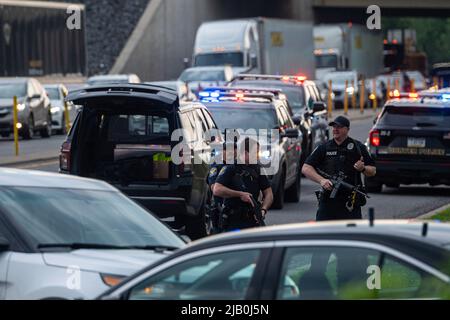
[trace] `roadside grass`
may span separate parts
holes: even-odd
[[[448,222],[450,222],[450,208],[446,208],[448,209],[444,210],[429,218],[431,220],[438,220]]]

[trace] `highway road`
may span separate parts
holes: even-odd
[[[442,186],[431,187],[427,185],[414,185],[412,186],[402,186],[397,189],[384,187],[382,194],[372,194],[367,204],[363,209],[364,216],[367,216],[368,208],[373,207],[375,211],[376,218],[413,218],[440,207],[450,202],[450,187]],[[298,203],[286,203],[283,210],[274,210],[270,211],[267,219],[267,224],[281,224],[314,220],[317,206],[317,201],[313,192],[319,189],[318,185],[302,177],[301,201]],[[61,136],[55,136],[50,139],[42,139],[38,137],[34,140],[21,142],[21,149],[35,151],[53,153],[58,150],[64,138]],[[364,142],[372,125],[372,119],[367,119],[352,122],[351,127],[350,136]],[[58,171],[58,160],[48,160],[43,162],[31,163],[20,165],[15,167],[37,170],[54,172]],[[12,141],[5,141],[4,139],[0,141],[0,154],[3,154],[4,150],[10,150],[7,152],[12,152]]]

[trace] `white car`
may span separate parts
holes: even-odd
[[[138,270],[169,255],[173,251],[185,245],[184,241],[150,213],[122,194],[116,189],[105,182],[66,175],[4,168],[0,168],[0,299],[92,299]]]
[[[205,88],[213,86],[222,86],[231,81],[235,74],[231,66],[207,66],[203,67],[194,67],[185,69],[181,74],[178,80],[183,83],[186,83],[190,90],[196,94],[201,91]]]

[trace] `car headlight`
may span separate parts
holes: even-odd
[[[26,107],[27,106],[23,103],[21,104],[19,104],[17,105],[17,109],[19,112],[24,110]]]
[[[100,275],[104,283],[110,287],[116,286],[117,285],[124,280],[125,276],[113,275],[106,274],[102,274]]]
[[[54,113],[56,113],[58,112],[62,109],[59,107],[52,107],[51,110],[52,115]]]
[[[352,87],[348,87],[346,90],[348,94],[352,95],[353,93],[354,95],[354,88]]]
[[[265,151],[260,151],[259,153],[259,157],[262,158],[266,159],[270,159],[271,154],[269,150],[263,150]]]

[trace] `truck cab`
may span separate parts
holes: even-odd
[[[193,57],[193,66],[196,67],[226,65],[232,66],[233,68],[242,69],[237,71],[251,70],[254,72],[259,72],[258,53],[258,48],[259,42],[257,28],[257,22],[253,20],[226,20],[222,21],[216,21],[203,23],[199,28],[197,32]]]

